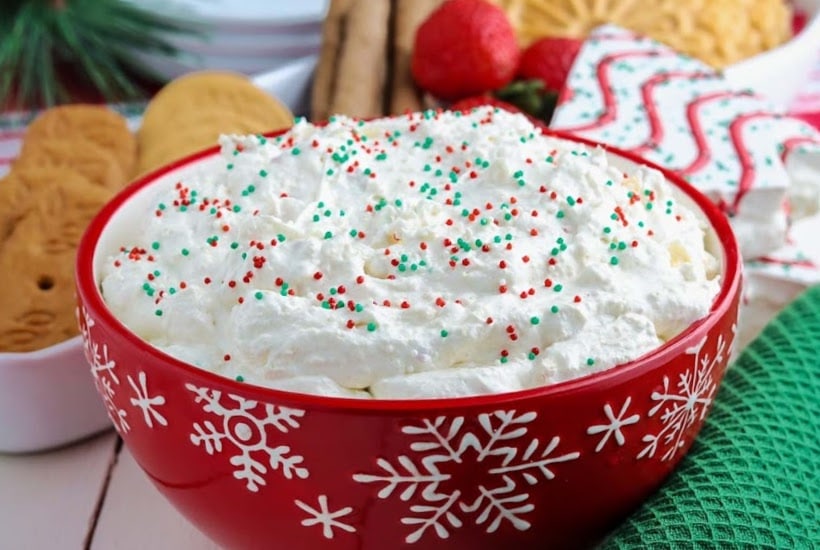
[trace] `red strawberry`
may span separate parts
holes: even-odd
[[[520,54],[514,30],[502,9],[484,0],[448,0],[430,15],[428,19],[417,29],[411,63],[412,75],[418,85],[440,99],[453,100],[498,89],[510,82],[515,74]]]
[[[449,106],[449,109],[453,111],[469,111],[477,107],[486,106],[492,106],[515,113],[522,112],[517,106],[489,95],[476,95],[458,101]]]
[[[547,90],[562,91],[573,63],[583,42],[573,38],[559,38],[547,37],[538,40],[529,46],[522,55],[518,70],[518,74],[521,78],[542,80]]]

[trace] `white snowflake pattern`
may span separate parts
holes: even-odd
[[[116,430],[122,435],[130,431],[130,426],[127,420],[127,412],[115,404],[114,399],[116,393],[116,386],[120,386],[120,381],[116,373],[116,362],[109,357],[107,344],[100,345],[92,339],[91,328],[95,326],[95,322],[84,306],[77,309],[77,316],[83,341],[85,356],[90,365],[91,372],[98,392],[102,398],[109,417]]]
[[[149,428],[153,428],[154,420],[159,425],[164,427],[168,425],[168,420],[155,408],[165,404],[165,397],[159,395],[153,396],[149,396],[147,386],[146,373],[142,371],[138,374],[139,386],[130,375],[126,377],[136,396],[129,399],[132,405],[142,410],[145,423]]]
[[[521,481],[530,486],[538,483],[541,479],[554,480],[552,465],[577,459],[580,452],[554,453],[561,442],[559,436],[553,436],[543,447],[537,438],[532,438],[526,446],[519,447],[516,441],[527,436],[527,427],[537,416],[535,412],[518,413],[513,410],[479,414],[478,419],[481,430],[462,432],[465,417],[424,419],[421,425],[406,425],[401,431],[417,439],[410,444],[410,449],[421,455],[418,463],[406,455],[398,456],[396,465],[380,457],[376,462],[383,474],[357,473],[352,476],[359,483],[379,483],[384,485],[377,494],[379,498],[386,499],[399,489],[398,498],[406,503],[419,491],[422,503],[409,505],[410,514],[400,522],[416,528],[405,537],[407,543],[417,543],[431,528],[441,540],[450,537],[449,529],[457,529],[463,526],[462,517],[472,517],[476,525],[485,526],[486,533],[494,533],[505,521],[518,530],[528,530],[532,524],[524,517],[535,509]],[[455,470],[468,459],[485,465],[486,473],[498,482],[491,486],[477,485],[477,496],[471,498],[457,489],[447,491],[446,482],[454,477],[447,466]],[[467,450],[475,451],[474,458],[468,458]]]
[[[269,467],[273,470],[280,470],[287,480],[296,477],[304,479],[310,475],[308,469],[300,465],[304,460],[301,455],[291,453],[290,447],[286,445],[270,446],[267,429],[272,428],[283,434],[300,427],[298,419],[306,413],[302,410],[249,400],[233,394],[227,394],[227,398],[235,403],[233,407],[222,404],[222,391],[186,384],[186,388],[196,395],[195,402],[202,403],[203,410],[221,418],[221,426],[217,427],[209,419],[202,423],[194,423],[190,441],[197,446],[202,446],[209,455],[223,452],[223,441],[231,444],[239,453],[230,457],[230,463],[235,466],[234,477],[245,481],[247,490],[258,493],[260,486],[266,485],[265,475]],[[257,458],[260,454],[265,456],[267,465]],[[255,416],[261,412],[261,417]]]
[[[693,367],[679,374],[677,382],[673,387],[668,376],[664,376],[662,391],[654,391],[651,395],[651,400],[658,402],[648,411],[648,417],[652,417],[660,411],[662,427],[658,432],[644,435],[642,440],[646,445],[637,456],[638,459],[654,457],[660,446],[666,447],[660,460],[666,461],[672,459],[686,443],[685,435],[688,428],[696,421],[704,418],[710,406],[716,387],[713,377],[714,368],[723,361],[727,348],[726,341],[721,333],[718,338],[714,356],[702,352],[708,337],[704,337],[698,344],[686,350],[686,354],[694,356]],[[734,337],[728,348],[733,347]],[[736,329],[733,325],[733,336]]]
[[[594,425],[587,428],[587,435],[603,434],[595,449],[596,454],[603,449],[610,437],[613,437],[618,446],[623,446],[625,442],[625,437],[622,431],[623,427],[638,423],[640,419],[640,414],[633,414],[625,418],[625,416],[631,403],[631,397],[627,397],[617,416],[616,416],[612,407],[608,402],[604,405],[603,410],[609,422],[605,424]]]
[[[353,507],[344,507],[332,513],[329,508],[327,495],[320,495],[318,498],[319,505],[318,509],[314,508],[298,499],[294,501],[297,506],[309,514],[309,517],[301,521],[301,525],[308,527],[321,524],[323,536],[327,539],[333,539],[334,535],[333,529],[337,528],[350,533],[357,532],[354,526],[342,522],[337,519],[348,515],[353,512]]]

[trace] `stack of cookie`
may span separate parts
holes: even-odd
[[[39,116],[28,129],[19,158],[14,163],[11,171],[0,183],[0,312],[0,351],[29,351],[46,347],[75,335],[73,266],[76,246],[89,221],[104,203],[131,178],[136,162],[136,142],[123,117],[104,107],[87,105],[71,105],[51,109]]]
[[[289,127],[294,117],[286,106],[257,87],[245,76],[227,72],[197,72],[182,77],[166,85],[148,105],[136,137],[130,132],[124,118],[106,107],[89,105],[68,105],[47,110],[30,125],[25,135],[21,152],[10,173],[0,181],[0,312],[0,352],[22,352],[45,348],[76,335],[73,270],[76,247],[88,223],[105,203],[136,175],[144,174],[201,149],[215,145],[220,134],[266,132]]]
[[[420,110],[425,107],[423,95],[414,85],[410,72],[410,60],[416,29],[444,0],[332,0],[323,28],[323,43],[313,85],[311,101],[311,118],[317,121],[326,119],[331,114],[337,113],[364,118]]]

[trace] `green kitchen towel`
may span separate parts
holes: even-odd
[[[820,287],[814,287],[804,293],[767,326],[760,336],[748,346],[727,373],[708,417],[693,447],[661,489],[601,544],[601,550],[642,549],[741,548],[820,549]]]

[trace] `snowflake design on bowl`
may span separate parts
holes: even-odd
[[[626,441],[622,428],[631,425],[637,424],[640,420],[640,414],[637,413],[627,416],[627,413],[631,403],[631,397],[627,397],[616,416],[610,403],[606,403],[603,408],[605,416],[607,417],[608,422],[604,424],[593,425],[588,428],[586,433],[590,435],[603,434],[594,450],[596,454],[601,451],[610,439],[611,436],[617,446],[623,446]]]
[[[164,396],[158,395],[150,396],[147,386],[146,373],[141,371],[138,375],[139,384],[128,374],[127,379],[134,392],[135,396],[130,399],[131,404],[142,411],[144,421],[147,427],[153,428],[155,421],[159,426],[166,427],[168,423],[167,419],[157,409],[166,403]]]
[[[710,407],[717,385],[714,379],[714,369],[723,362],[726,353],[730,353],[735,340],[733,336],[728,347],[724,336],[719,334],[714,356],[702,352],[709,337],[704,337],[698,344],[686,350],[686,354],[694,356],[693,366],[678,375],[678,381],[673,385],[667,375],[663,377],[662,390],[653,392],[650,397],[656,403],[646,415],[651,418],[660,412],[662,426],[658,432],[644,435],[642,441],[646,444],[637,456],[638,460],[645,457],[653,458],[661,446],[665,448],[661,460],[671,460],[686,443],[686,431],[695,421],[704,419]],[[732,325],[732,334],[736,333],[736,325]]]
[[[218,427],[209,420],[193,424],[194,433],[189,436],[195,446],[202,446],[209,455],[222,452],[224,441],[240,452],[230,457],[230,463],[235,467],[234,478],[245,481],[247,490],[258,493],[260,486],[266,485],[265,475],[269,467],[273,470],[280,470],[287,479],[297,478],[304,479],[309,476],[309,470],[301,465],[304,460],[301,455],[291,453],[290,447],[286,445],[271,446],[268,429],[272,429],[284,434],[300,427],[299,420],[306,413],[302,410],[249,400],[233,394],[227,394],[227,399],[234,403],[224,404],[222,391],[186,384],[186,388],[195,394],[195,403],[201,403],[204,411],[220,418],[222,423]],[[258,460],[259,456],[264,456],[265,462]]]
[[[536,418],[536,412],[518,413],[514,410],[478,414],[479,431],[462,430],[466,417],[424,419],[421,425],[406,425],[401,432],[415,439],[409,446],[417,455],[399,455],[395,464],[383,458],[377,459],[377,465],[383,470],[383,474],[355,473],[352,478],[359,483],[377,483],[383,485],[378,494],[379,499],[388,499],[397,491],[399,499],[407,503],[419,492],[422,503],[409,505],[409,515],[401,519],[402,524],[415,527],[405,538],[407,543],[419,542],[431,528],[441,540],[449,537],[449,529],[462,528],[463,518],[472,517],[476,525],[486,526],[486,533],[494,533],[505,521],[522,532],[532,526],[525,516],[535,509],[525,486],[556,478],[553,465],[574,460],[580,457],[580,452],[556,453],[561,438],[554,436],[544,446],[536,437],[526,443],[527,428]],[[483,465],[488,476],[497,482],[492,485],[478,484],[475,496],[471,497],[457,489],[449,489],[445,486],[467,459]]]
[[[348,506],[334,511],[330,510],[327,496],[323,494],[318,497],[319,507],[315,508],[297,499],[293,502],[300,508],[308,514],[308,518],[302,520],[301,525],[306,527],[315,526],[321,526],[323,536],[327,539],[334,539],[334,529],[338,528],[349,533],[356,533],[355,527],[340,520],[353,512],[353,508]]]
[[[89,364],[96,388],[103,401],[108,415],[117,432],[121,435],[128,433],[130,426],[127,419],[127,411],[117,405],[114,400],[120,381],[116,371],[117,364],[109,355],[107,344],[101,345],[94,341],[91,329],[95,326],[95,322],[85,307],[77,308],[76,314],[83,342],[85,357]]]

